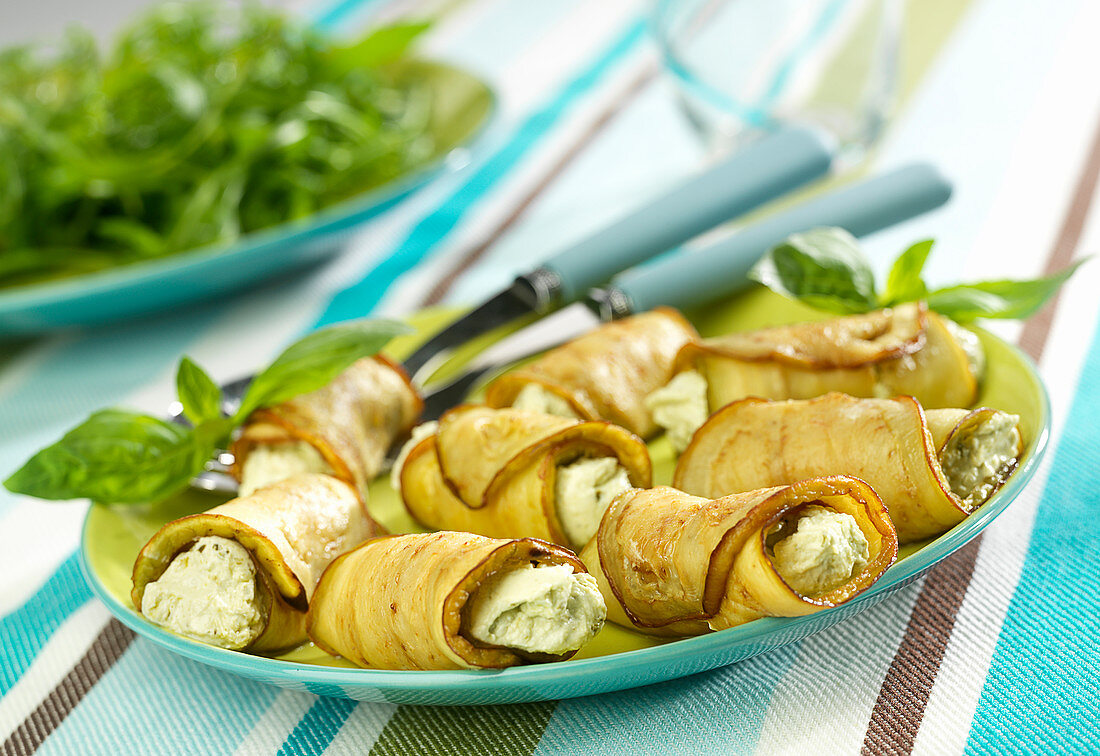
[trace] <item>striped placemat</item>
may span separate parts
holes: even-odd
[[[604,696],[519,706],[450,708],[365,704],[268,687],[179,658],[133,635],[90,596],[73,555],[85,504],[47,504],[2,493],[0,505],[0,753],[538,753],[918,753],[1097,752],[1100,654],[1097,641],[1100,538],[1094,524],[1100,493],[1095,449],[1100,447],[1100,348],[1095,341],[1100,273],[1087,264],[1053,304],[1028,323],[994,326],[1036,360],[1050,389],[1055,420],[1051,450],[1032,485],[983,536],[925,578],[872,609],[811,638],[733,666],[663,684]],[[0,467],[5,473],[97,407],[115,404],[159,412],[171,398],[174,361],[185,351],[223,380],[271,358],[286,341],[312,327],[374,312],[401,315],[429,303],[478,301],[558,247],[695,169],[706,156],[677,109],[644,28],[648,3],[635,0],[528,2],[521,0],[343,0],[319,10],[318,19],[333,30],[392,16],[437,16],[425,52],[468,67],[494,83],[503,107],[484,149],[465,172],[439,180],[363,230],[345,255],[302,279],[273,284],[228,301],[84,334],[62,334],[7,347],[0,373]],[[917,158],[934,160],[956,181],[956,196],[944,210],[872,238],[870,252],[882,262],[916,237],[939,239],[928,273],[934,284],[972,278],[1036,276],[1100,248],[1100,204],[1095,197],[1100,164],[1099,6],[1089,0],[1037,4],[1028,0],[911,0],[906,7],[902,105],[872,163],[876,170]]]

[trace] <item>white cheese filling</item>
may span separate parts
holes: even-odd
[[[868,558],[868,543],[853,516],[820,506],[809,506],[804,509],[798,520],[796,531],[774,544],[772,562],[777,572],[790,587],[803,596],[814,597],[831,591],[850,579],[853,574],[866,566]]]
[[[690,370],[677,374],[669,383],[649,394],[644,400],[644,404],[651,414],[655,423],[666,430],[669,439],[677,453],[683,452],[689,444],[695,432],[709,417],[708,390],[706,378],[698,371]]]
[[[513,401],[511,406],[517,409],[540,412],[547,414],[568,418],[579,418],[568,401],[536,383],[528,383],[522,388]]]
[[[579,649],[595,636],[602,627],[606,616],[606,606],[593,577],[587,573],[575,574],[569,565],[539,566],[526,565],[509,572],[475,591],[467,606],[467,637],[485,644],[536,653],[560,655]]]
[[[585,458],[557,468],[555,482],[555,504],[559,520],[568,539],[576,547],[582,547],[595,534],[604,513],[615,497],[632,487],[627,471],[614,456],[597,458]]]
[[[968,510],[978,506],[988,499],[1002,484],[1007,473],[1017,461],[1020,438],[1018,429],[1019,417],[1001,412],[996,412],[985,422],[948,443],[941,454],[941,465],[953,492]]]
[[[332,474],[332,469],[315,447],[304,441],[292,441],[272,444],[258,444],[252,448],[241,466],[241,478],[238,490],[239,496],[247,496],[259,489],[279,482],[290,477],[304,473]]]
[[[410,438],[401,448],[392,466],[390,476],[391,485],[396,492],[401,493],[401,473],[405,463],[412,449],[424,439],[435,434],[438,429],[438,421],[428,421],[413,428]]]
[[[980,381],[984,375],[985,365],[985,358],[984,351],[979,338],[975,333],[944,316],[943,321],[947,329],[958,342],[966,355],[968,366],[975,379]]]
[[[245,648],[264,631],[265,619],[260,608],[254,564],[247,550],[235,541],[215,536],[199,538],[190,549],[175,556],[159,579],[146,585],[140,610],[150,620],[172,631],[209,644],[229,649]]]

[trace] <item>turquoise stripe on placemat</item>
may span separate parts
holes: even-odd
[[[50,736],[45,740],[39,754],[109,753],[114,754],[224,754],[233,752],[256,723],[278,693],[279,689],[193,662],[138,638]]]
[[[352,16],[365,9],[369,5],[376,4],[378,0],[336,0],[318,4],[317,8],[313,9],[309,14],[313,19],[316,26],[326,31],[332,31],[345,22]]]
[[[65,619],[92,597],[81,572],[75,553],[69,557],[23,605],[0,620],[0,695],[6,694],[31,664],[38,653]]]
[[[667,743],[670,733],[676,733],[675,748],[666,749],[670,753],[699,753],[750,754],[755,749],[773,689],[797,659],[800,644],[795,643],[731,666],[665,683],[603,696],[560,701],[536,751],[536,756],[566,756],[577,753],[597,753],[606,756],[652,753],[656,744]]]
[[[1100,736],[1095,705],[1100,696],[1100,613],[1096,607],[1100,589],[1100,570],[1095,561],[1100,554],[1100,531],[1097,527],[1097,514],[1100,510],[1100,467],[1096,463],[1095,435],[1100,425],[1100,331],[1094,337],[1052,464],[1036,517],[1022,573],[1005,618],[970,732],[967,753],[1001,754],[1010,743],[1035,753],[1096,753]]]
[[[340,698],[328,698],[322,697],[315,702],[301,719],[277,753],[280,756],[310,756],[323,753],[357,706],[357,701]]]
[[[466,214],[537,144],[547,135],[574,103],[591,90],[612,67],[634,49],[645,36],[645,23],[636,21],[607,51],[602,53],[545,106],[523,122],[508,141],[496,151],[449,197],[435,210],[420,221],[397,247],[358,283],[338,293],[318,320],[317,325],[322,326],[366,315],[377,305],[393,282],[428,257],[436,244],[450,234]]]

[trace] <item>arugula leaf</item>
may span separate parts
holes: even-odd
[[[136,503],[161,499],[185,487],[192,476],[201,469],[216,449],[212,428],[201,434],[181,425],[146,415],[114,409],[95,412],[85,422],[68,432],[61,440],[37,453],[3,483],[12,492],[53,500],[88,498],[103,502]]]
[[[928,293],[926,299],[930,308],[957,321],[965,322],[980,318],[1022,319],[1030,316],[1040,309],[1047,301],[1088,257],[1053,275],[1033,280],[1001,280],[959,285],[939,289]]]
[[[411,23],[397,23],[376,29],[357,42],[333,49],[330,53],[331,59],[331,71],[335,73],[347,73],[359,68],[371,68],[393,63],[405,54],[413,41],[431,27],[428,22],[413,22]]]
[[[412,330],[402,322],[380,319],[371,319],[332,326],[312,333],[292,345],[277,357],[275,361],[252,381],[233,420],[241,422],[255,409],[280,403],[296,396],[316,390],[327,384],[358,359],[375,354],[396,335],[408,333]]]
[[[873,271],[850,233],[840,228],[821,228],[792,235],[785,241],[770,250],[749,273],[749,277],[780,293],[828,311],[844,313],[865,312],[877,306]]]
[[[929,239],[914,243],[900,255],[892,265],[882,297],[881,306],[889,306],[904,302],[920,300],[927,294],[927,287],[921,277],[922,272],[935,240]]]
[[[176,382],[178,397],[186,417],[195,425],[221,417],[222,392],[218,385],[195,363],[185,355],[180,362],[177,373]]]
[[[423,164],[435,151],[430,85],[415,67],[402,67],[411,44],[427,25],[402,23],[343,40],[313,29],[299,19],[257,3],[198,2],[156,4],[101,50],[92,35],[72,29],[58,43],[0,50],[0,288],[73,276],[234,240],[247,233],[305,216],[396,179]]]

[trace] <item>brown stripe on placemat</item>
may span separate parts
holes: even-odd
[[[112,617],[92,643],[87,652],[49,694],[11,734],[0,747],[0,753],[4,756],[28,756],[36,751],[50,734],[60,725],[87,693],[112,666],[129,646],[135,634]]]
[[[658,68],[655,62],[651,62],[639,74],[626,89],[610,102],[600,114],[527,194],[522,197],[510,213],[481,241],[461,255],[458,261],[435,285],[420,306],[431,306],[439,303],[451,288],[456,280],[484,256],[487,251],[522,217],[531,206],[584,150],[627,104],[655,78]]]
[[[1100,125],[1094,135],[1087,160],[1076,185],[1072,200],[1045,268],[1044,275],[1050,275],[1067,267],[1072,261],[1080,240],[1094,197],[1100,172]],[[1026,322],[1019,338],[1019,344],[1023,351],[1038,363],[1047,341],[1061,292],[1059,291],[1038,313]]]
[[[870,718],[862,749],[864,755],[907,756],[912,752],[930,695],[973,572],[981,541],[980,536],[929,574],[917,598],[906,631],[884,680]],[[1100,176],[1100,127],[1099,123],[1092,139],[1088,156],[1076,183],[1072,198],[1045,266],[1045,274],[1056,272],[1069,264],[1079,243]],[[1048,341],[1059,294],[1026,323],[1019,339],[1020,347],[1038,363]]]

